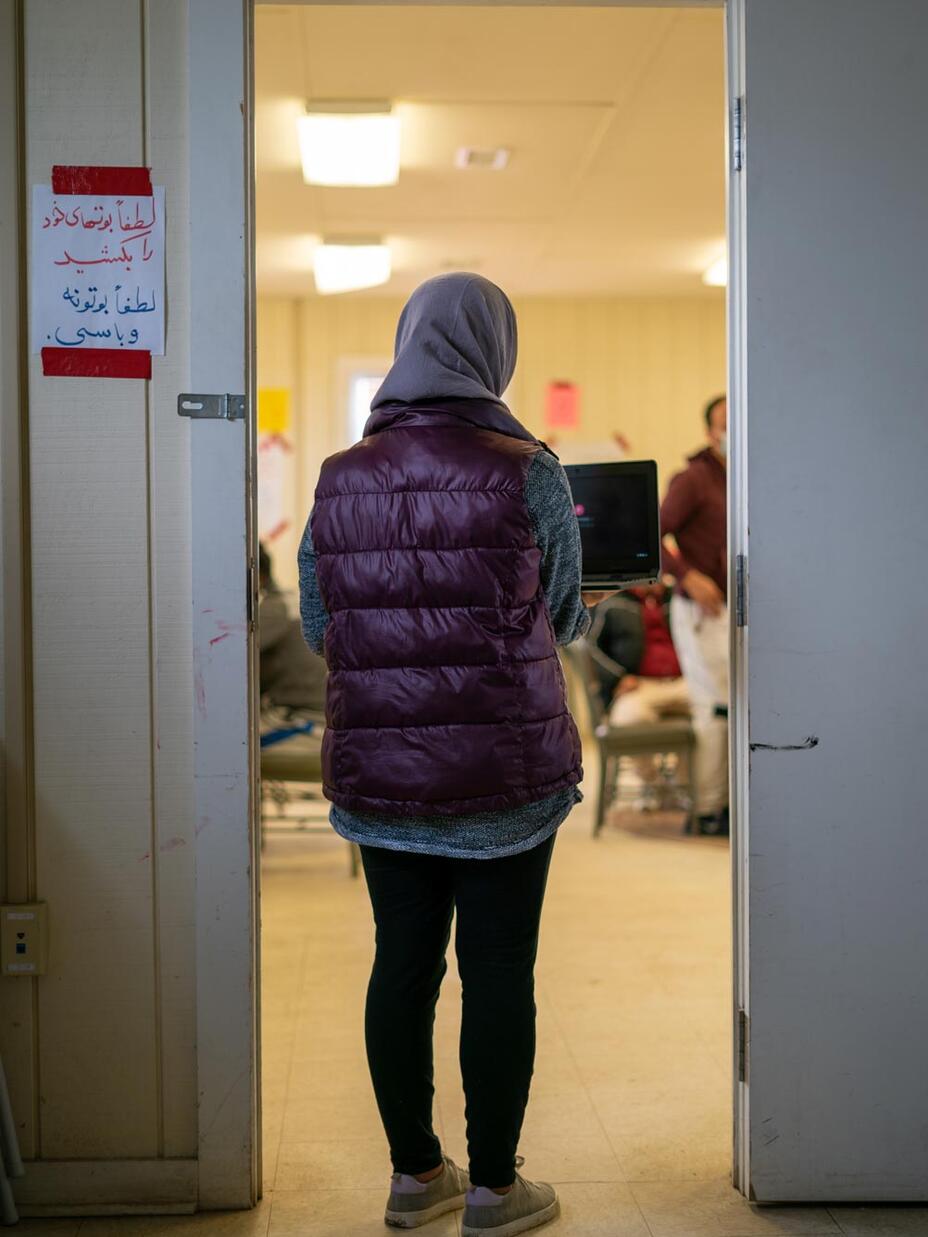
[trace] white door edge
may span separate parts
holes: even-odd
[[[196,822],[198,1209],[251,1208],[260,1194],[260,1132],[258,1118],[258,933],[254,762],[253,639],[252,399],[246,420],[204,420],[191,422],[194,719]],[[253,257],[251,127],[251,0],[199,0],[189,7],[191,393],[253,395],[251,307]]]
[[[732,1010],[733,1142],[733,1185],[747,1196],[750,1190],[749,1091],[746,1071],[749,1067],[748,865],[750,749],[749,740],[747,591],[749,571],[748,548],[746,326],[744,295],[745,192],[746,160],[745,62],[743,38],[744,0],[726,0],[727,149],[728,153],[727,192],[728,289],[727,294],[729,462],[728,540],[731,629],[731,670],[729,743],[731,826],[733,1006]],[[733,156],[733,121],[735,101],[740,101],[741,169],[735,170]],[[738,557],[744,563],[744,626],[737,625]],[[742,1013],[748,1021],[741,1026]]]

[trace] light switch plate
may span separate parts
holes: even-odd
[[[0,907],[0,972],[5,975],[37,975],[45,973],[47,966],[48,933],[47,904],[42,903],[7,905]]]

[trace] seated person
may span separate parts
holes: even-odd
[[[690,713],[689,693],[673,645],[669,623],[670,590],[661,584],[626,590],[597,605],[588,638],[591,654],[598,674],[602,699],[610,723],[615,726],[655,722],[672,717],[688,717]],[[641,782],[652,787],[659,776],[654,757],[640,757],[633,765]]]
[[[690,711],[689,696],[673,644],[669,624],[669,591],[663,583],[626,590],[601,603],[596,609],[588,640],[598,675],[603,703],[612,725],[657,721],[669,716],[688,717]]]
[[[327,669],[324,659],[309,649],[304,640],[299,619],[290,617],[284,596],[273,580],[271,558],[262,543],[259,547],[259,595],[258,624],[260,693],[263,701],[288,713],[324,713]]]

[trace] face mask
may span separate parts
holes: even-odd
[[[727,449],[728,445],[727,438],[727,433],[723,432],[720,436],[717,449],[723,457],[727,457]]]

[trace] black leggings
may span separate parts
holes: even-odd
[[[363,846],[361,852],[376,924],[376,955],[367,996],[365,1028],[368,1059],[376,1097],[390,1147],[394,1171],[422,1175],[441,1162],[441,1146],[432,1129],[434,1012],[444,974],[453,910],[457,909],[456,950],[463,991],[460,1059],[465,1095],[470,1176],[474,1185],[501,1187],[514,1182],[516,1152],[534,1066],[535,1040],[534,964],[547,875],[554,836],[531,850],[500,859],[471,860],[410,853]]]

